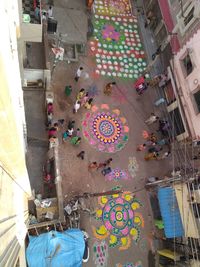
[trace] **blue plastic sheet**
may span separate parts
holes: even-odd
[[[181,218],[179,209],[174,189],[171,187],[166,187],[164,188],[159,188],[158,193],[158,197],[161,213],[162,218],[164,223],[164,227],[165,235],[168,238],[180,237],[184,236],[184,231]]]
[[[66,231],[62,232],[53,231],[36,236],[30,236],[29,244],[27,248],[26,253],[27,262],[29,267],[82,267],[82,260],[85,248],[85,244],[83,234],[81,230],[77,229],[71,229]]]

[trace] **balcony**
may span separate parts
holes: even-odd
[[[42,40],[42,23],[40,17],[41,12],[41,8],[39,2],[36,0],[22,0],[23,13],[22,16],[22,23],[21,27],[22,31],[22,39],[26,42],[41,42]],[[35,10],[38,9],[38,12]],[[39,3],[39,7],[38,5]]]

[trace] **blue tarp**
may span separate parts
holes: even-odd
[[[85,244],[83,234],[81,230],[77,229],[71,229],[66,231],[62,232],[53,231],[36,236],[30,236],[29,244],[27,248],[26,253],[27,262],[29,267],[82,267],[82,260],[85,248]]]
[[[158,191],[158,197],[161,213],[162,218],[164,223],[164,227],[165,235],[168,238],[180,237],[184,235],[184,232],[182,222],[178,205],[175,193],[175,190],[171,187],[167,187],[163,188],[159,188]]]

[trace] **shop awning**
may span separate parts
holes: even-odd
[[[167,238],[171,238],[184,236],[184,232],[182,222],[178,205],[175,193],[175,190],[171,187],[166,187],[164,188],[159,188],[158,191],[158,197],[161,214],[164,224],[164,229],[165,235]]]

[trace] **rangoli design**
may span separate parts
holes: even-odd
[[[95,263],[96,266],[99,267],[103,267],[107,266],[108,250],[108,246],[104,240],[103,241],[97,242],[94,243],[93,248],[93,259]]]
[[[129,128],[127,125],[127,121],[124,117],[120,117],[120,110],[116,109],[110,111],[110,107],[106,104],[103,104],[99,107],[94,105],[91,112],[87,112],[84,119],[82,123],[83,134],[92,146],[101,151],[106,152],[113,153],[120,150],[124,147],[128,140],[128,136]]]
[[[131,15],[132,13],[131,7],[130,0],[122,0],[118,1],[114,0],[95,0],[95,13],[100,14],[109,15],[113,16],[118,15],[122,16]]]
[[[128,172],[125,171],[120,169],[121,168],[114,168],[116,169],[112,169],[112,171],[104,177],[107,179],[105,180],[112,181],[115,180],[113,181],[128,180],[130,178]]]
[[[137,18],[131,15],[131,6],[128,0],[114,1],[116,0],[110,0],[98,1],[94,2],[96,7],[93,23],[94,27],[94,37],[90,43],[90,47],[91,55],[95,56],[97,65],[95,72],[98,75],[102,75],[124,78],[137,79],[146,69],[147,63],[146,65],[145,55],[140,38],[138,28]]]
[[[129,157],[128,169],[131,176],[133,177],[137,176],[136,175],[137,170],[138,172],[139,166],[135,157]]]
[[[142,262],[140,261],[136,262],[135,264],[131,263],[121,264],[119,263],[115,266],[118,267],[142,267]]]
[[[143,205],[138,199],[134,198],[131,192],[125,192],[121,194],[117,194],[110,196],[103,196],[99,198],[99,205],[102,207],[96,211],[96,219],[101,221],[101,225],[97,228],[93,227],[93,232],[96,238],[101,239],[105,239],[109,237],[109,247],[119,246],[119,250],[126,250],[131,246],[132,240],[137,243],[140,238],[140,229],[144,227],[144,221],[142,215],[136,211]]]

